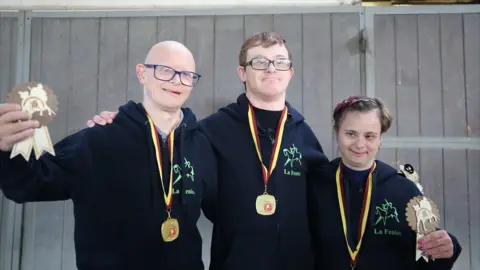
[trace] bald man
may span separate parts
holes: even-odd
[[[79,270],[127,270],[152,269],[203,270],[201,237],[196,225],[202,207],[208,219],[214,220],[214,213],[208,209],[214,209],[216,189],[216,164],[211,146],[204,136],[198,131],[196,117],[190,109],[182,107],[201,76],[195,72],[195,61],[190,51],[180,43],[169,41],[154,45],[149,51],[144,64],[136,65],[136,72],[144,93],[143,103],[136,103],[131,101],[120,107],[114,124],[85,129],[62,140],[55,145],[56,156],[45,154],[37,161],[33,156],[29,162],[18,156],[10,160],[10,153],[14,144],[32,136],[33,129],[39,125],[18,106],[13,104],[0,104],[0,187],[7,198],[18,203],[46,201],[72,200],[74,204],[76,262]]]

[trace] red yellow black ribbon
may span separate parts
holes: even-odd
[[[163,179],[162,161],[161,148],[158,133],[153,123],[153,121],[149,115],[147,115],[151,129],[151,134],[154,144],[157,164],[160,176],[160,181],[162,186],[166,208],[167,212],[170,218],[170,213],[172,204],[173,184],[173,161],[174,151],[173,153],[174,145],[174,130],[168,135],[167,140],[168,149],[170,160],[170,177],[169,182],[168,193],[166,192],[164,183]]]
[[[369,173],[367,180],[365,184],[365,192],[363,201],[362,206],[360,218],[360,227],[357,246],[355,250],[352,249],[349,243],[347,234],[348,234],[347,224],[345,210],[345,197],[343,183],[342,179],[341,164],[338,167],[336,174],[336,178],[337,192],[342,222],[343,229],[346,242],[350,256],[352,269],[354,269],[357,262],[364,234],[366,229],[366,225],[368,220],[372,194],[373,177],[372,175],[377,163],[374,162]]]
[[[288,109],[286,105],[281,114],[276,133],[275,140],[271,157],[269,165],[269,169],[266,168],[263,162],[260,148],[260,144],[257,127],[253,106],[249,103],[248,117],[250,129],[256,149],[257,154],[259,159],[262,166],[262,171],[266,193],[267,188],[267,184],[272,173],[276,166],[283,136],[285,124],[286,122]]]

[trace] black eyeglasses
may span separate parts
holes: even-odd
[[[244,66],[246,66],[250,65],[253,69],[258,70],[266,70],[271,65],[269,64],[273,64],[274,68],[279,71],[286,71],[291,69],[292,65],[292,64],[291,60],[287,59],[279,59],[271,60],[264,58],[254,58],[244,64]]]
[[[191,87],[195,86],[198,82],[201,76],[200,74],[190,71],[178,71],[170,67],[163,65],[148,64],[144,64],[145,67],[154,69],[154,77],[159,80],[164,81],[169,81],[173,79],[178,73],[180,81],[183,85]]]

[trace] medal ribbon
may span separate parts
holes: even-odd
[[[373,172],[376,167],[376,163],[374,163],[371,168],[365,186],[365,192],[363,201],[362,206],[360,218],[360,228],[358,238],[358,242],[355,251],[352,250],[349,243],[347,233],[348,233],[347,226],[345,210],[345,199],[341,168],[341,163],[337,169],[336,176],[337,192],[340,209],[343,228],[345,238],[351,260],[351,266],[353,270],[355,266],[358,258],[358,255],[361,247],[363,238],[366,228],[367,220],[368,220],[371,201],[372,192]]]
[[[174,130],[168,135],[167,139],[167,143],[170,160],[170,177],[168,191],[168,195],[165,189],[165,187],[163,179],[162,160],[161,150],[159,137],[156,129],[153,123],[153,121],[149,115],[147,115],[151,129],[151,134],[154,144],[157,164],[160,176],[160,179],[163,191],[166,208],[167,214],[170,219],[171,206],[172,206],[173,182],[173,162],[174,134]]]
[[[269,169],[266,168],[263,162],[260,147],[260,142],[258,134],[257,125],[253,107],[251,104],[249,104],[248,117],[250,129],[256,149],[257,154],[259,159],[262,166],[262,173],[264,181],[265,189],[265,195],[267,192],[267,184],[272,173],[276,166],[283,136],[285,123],[286,123],[288,109],[286,105],[281,114],[279,123],[278,124],[272,153],[269,165]]]

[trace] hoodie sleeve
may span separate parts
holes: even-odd
[[[0,188],[6,197],[14,202],[19,203],[42,201],[55,201],[71,199],[74,192],[71,188],[71,183],[83,177],[84,168],[92,168],[89,147],[87,137],[89,131],[85,130],[65,138],[54,146],[55,156],[50,154],[43,154],[37,161],[33,153],[29,161],[26,161],[23,157],[19,155],[11,159],[10,152],[0,152]]]
[[[218,165],[216,155],[211,145],[207,140],[208,150],[204,152],[206,157],[211,157],[211,160],[208,161],[208,173],[205,174],[206,178],[204,182],[204,188],[205,194],[202,203],[202,210],[206,218],[213,223],[215,221],[216,217],[217,191],[218,193]]]

